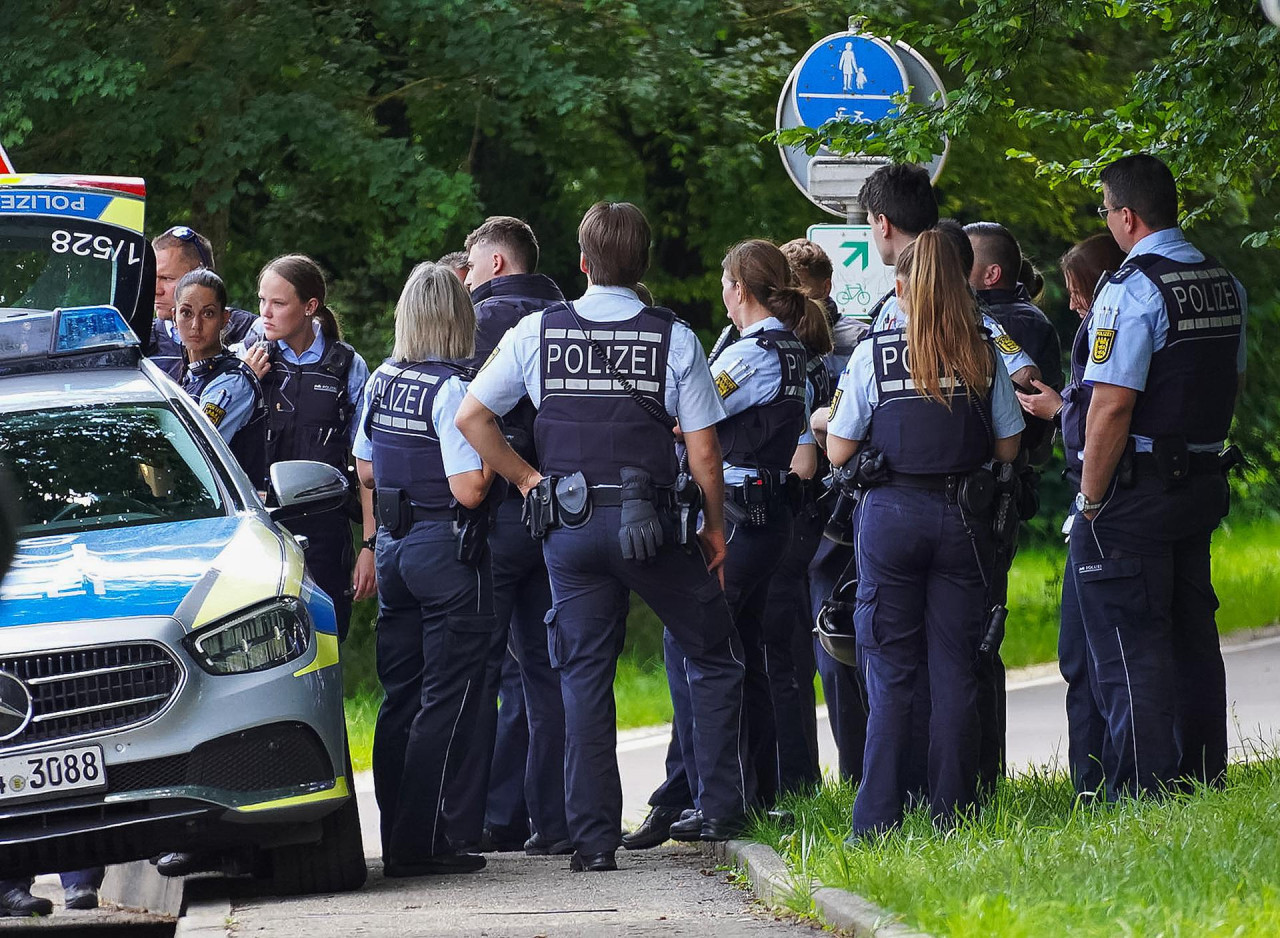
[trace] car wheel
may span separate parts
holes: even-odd
[[[351,789],[351,797],[342,807],[322,819],[322,836],[319,843],[291,845],[269,851],[270,891],[281,895],[347,892],[358,889],[366,882],[367,874],[354,780],[348,758],[347,776]]]

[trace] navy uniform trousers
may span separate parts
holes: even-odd
[[[484,813],[484,828],[491,831],[495,840],[516,840],[528,836],[531,831],[529,810],[525,795],[526,774],[530,757],[528,712],[526,707],[519,663],[508,647],[504,658],[498,688],[497,722]],[[558,768],[561,792],[563,788],[563,753]]]
[[[552,600],[541,544],[530,537],[521,519],[522,500],[510,497],[501,503],[489,539],[497,629],[489,646],[480,711],[470,753],[449,796],[450,836],[455,842],[471,844],[480,840],[482,827],[489,827],[497,840],[526,838],[530,819],[533,829],[554,843],[568,838],[564,810],[564,715],[559,678],[550,663],[545,618]],[[525,697],[519,713],[527,715],[527,741],[517,754],[508,750],[513,740],[519,745],[521,737],[506,735],[497,746],[499,726],[514,717],[493,707],[501,687]],[[519,667],[520,682],[511,688],[503,682],[504,662],[513,656]],[[518,763],[518,788],[508,787],[506,776],[514,767]],[[516,795],[527,803],[528,814],[520,817]],[[492,824],[486,821],[492,806]],[[503,711],[509,698],[504,694]]]
[[[735,631],[743,649],[746,669],[744,682],[745,700],[743,712],[746,737],[748,787],[755,787],[754,804],[772,808],[779,790],[778,737],[771,691],[774,680],[765,643],[765,614],[772,581],[792,532],[792,515],[787,509],[772,509],[767,527],[753,529],[727,523],[728,557],[725,564],[725,595],[733,618]],[[650,798],[651,805],[687,806],[692,789],[691,776],[697,754],[691,749],[693,709],[690,704],[691,688],[679,642],[669,631],[664,633],[664,660],[673,702],[674,716],[666,763],[669,775]],[[717,819],[725,816],[704,811],[704,817]]]
[[[1228,484],[1221,473],[1191,475],[1184,486],[1169,492],[1154,474],[1140,472],[1132,488],[1113,487],[1092,523],[1079,516],[1071,532],[1069,554],[1075,568],[1076,592],[1095,679],[1095,694],[1108,729],[1102,756],[1107,797],[1113,800],[1125,794],[1163,791],[1180,778],[1220,784],[1225,776],[1227,748],[1225,673],[1214,616],[1218,605],[1209,574],[1211,535],[1229,508]]]
[[[866,742],[867,713],[865,695],[860,671],[831,658],[814,634],[811,638],[817,669],[821,677],[831,730],[836,744],[840,777],[856,785],[861,781],[863,774],[863,759]],[[831,596],[853,553],[853,548],[838,544],[824,537],[820,542],[809,568],[811,619],[815,623],[824,600]]]
[[[550,531],[543,545],[555,604],[548,620],[552,664],[559,670],[566,722],[565,784],[568,827],[574,846],[583,853],[613,852],[621,841],[622,792],[616,753],[616,712],[613,690],[617,659],[622,650],[630,589],[639,594],[663,623],[678,648],[687,672],[688,712],[677,702],[676,720],[688,719],[693,728],[689,745],[698,773],[697,805],[709,817],[735,817],[744,813],[747,798],[743,738],[743,655],[720,584],[699,556],[667,543],[652,562],[640,564],[622,559],[618,536],[621,507],[596,507],[590,519],[579,528],[558,528]]]
[[[94,867],[60,874],[61,885],[65,889],[77,886],[88,886],[95,889],[100,889],[105,875],[105,867]],[[0,896],[16,888],[23,887],[29,890],[34,882],[33,878],[29,877],[24,879],[0,880]]]
[[[376,648],[378,673],[386,695],[377,719],[373,751],[375,793],[380,811],[384,862],[408,863],[450,850],[443,811],[444,796],[472,742],[487,651],[495,628],[489,552],[475,569],[455,560],[456,540],[450,521],[421,521],[398,540],[382,530],[377,543],[379,610]]]
[[[1067,684],[1066,709],[1068,724],[1068,765],[1073,786],[1077,792],[1100,792],[1103,780],[1104,751],[1106,744],[1106,724],[1095,696],[1096,677],[1081,616],[1074,565],[1068,556],[1064,566],[1058,646],[1059,670]],[[1085,523],[1077,516],[1073,523]]]
[[[927,670],[929,697],[927,795],[934,821],[946,822],[975,803],[979,753],[978,690],[974,662],[985,616],[986,588],[980,563],[990,567],[989,522],[974,518],[967,529],[959,507],[942,492],[899,486],[884,486],[865,492],[857,514],[860,574],[855,615],[860,661],[868,692],[869,708],[863,779],[853,807],[853,833],[858,836],[896,827],[915,786],[913,763],[919,735],[917,698],[922,668]]]
[[[771,582],[764,617],[763,641],[777,733],[779,790],[784,792],[806,789],[821,782],[817,734],[814,685],[816,663],[814,649],[814,619],[811,614],[808,568],[821,541],[824,521],[816,510],[807,510],[796,516],[790,540]]]

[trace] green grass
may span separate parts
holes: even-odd
[[[1263,626],[1280,620],[1280,526],[1273,521],[1257,521],[1234,525],[1226,524],[1215,535],[1213,550],[1213,578],[1221,604],[1217,620],[1222,633]],[[1010,574],[1008,631],[1000,653],[1009,668],[1055,660],[1065,544],[1020,550]],[[615,684],[619,728],[648,726],[671,720],[671,702],[661,659],[661,625],[651,611],[637,599],[632,604],[625,647]],[[368,766],[373,723],[381,697],[372,668],[372,625],[353,625],[352,635],[344,646],[344,673],[350,693],[347,700],[347,721],[356,769]],[[356,623],[375,614],[372,602],[361,606]]]
[[[811,797],[794,797],[783,804],[796,815],[794,830],[758,821],[752,836],[779,849],[792,871],[795,883],[790,903],[797,912],[812,913],[811,894],[818,883],[853,890],[931,934],[971,938],[982,936],[1260,936],[1280,933],[1280,761],[1257,757],[1231,768],[1226,790],[1202,789],[1163,800],[1128,801],[1113,807],[1076,805],[1069,782],[1061,774],[1032,774],[1002,783],[995,800],[975,817],[944,833],[935,830],[923,809],[912,813],[900,831],[855,847],[845,846],[854,791],[846,784],[830,784]]]

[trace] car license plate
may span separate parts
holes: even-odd
[[[86,746],[77,748],[7,757],[0,757],[0,802],[34,799],[76,791],[103,790],[107,784],[101,746]]]

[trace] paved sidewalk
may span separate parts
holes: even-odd
[[[619,851],[620,871],[603,874],[570,874],[567,857],[533,858],[518,854],[489,854],[489,866],[477,874],[392,880],[382,878],[380,862],[370,860],[370,881],[363,891],[339,896],[231,900],[234,936],[305,936],[311,938],[420,938],[482,936],[497,938],[605,938],[612,936],[688,936],[726,938],[760,935],[775,938],[816,938],[823,933],[817,926],[779,919],[751,903],[750,892],[728,885],[728,874],[712,870],[712,861],[693,847],[668,847],[635,853]]]

